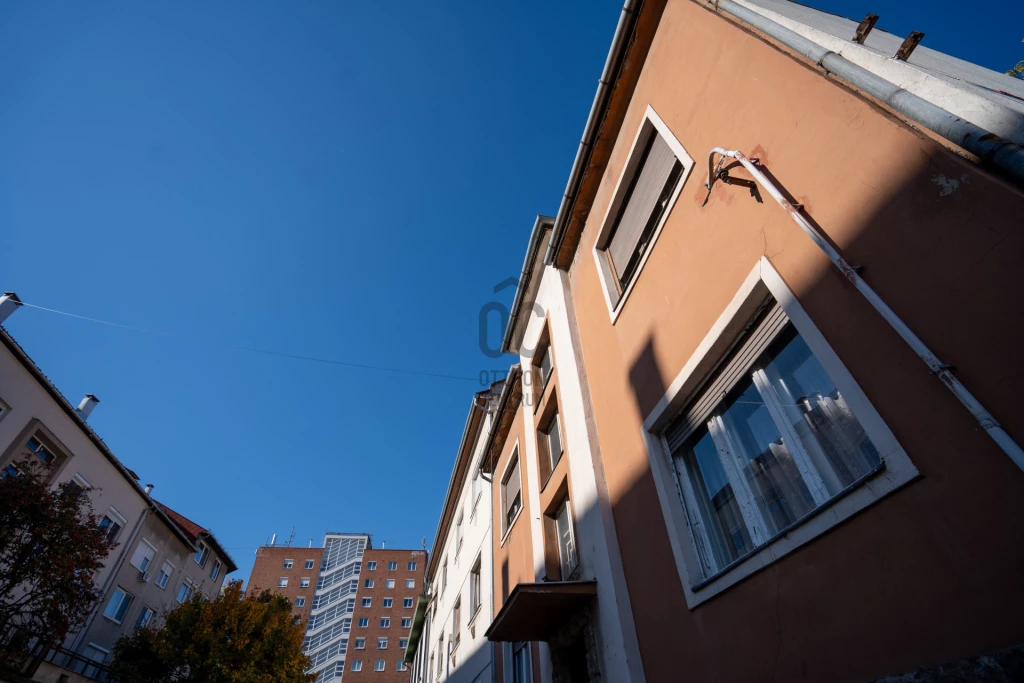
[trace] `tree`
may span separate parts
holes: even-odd
[[[47,470],[26,461],[5,469],[0,478],[0,574],[0,662],[17,665],[26,655],[26,647],[31,644],[48,645],[62,641],[69,632],[81,626],[101,596],[93,580],[93,573],[102,568],[105,559],[116,544],[107,538],[92,510],[88,494],[73,482],[67,482],[54,489],[49,487],[44,476]]]
[[[316,676],[305,674],[311,663],[302,651],[304,629],[293,616],[291,602],[286,598],[268,591],[243,597],[241,581],[231,581],[215,600],[208,600],[198,593],[168,614],[161,628],[144,627],[121,639],[115,646],[110,678],[116,683],[168,683],[172,682],[231,683],[312,683]]]
[[[1006,75],[1009,75],[1019,79],[1024,79],[1024,61],[1020,61],[1017,65],[1006,72]]]

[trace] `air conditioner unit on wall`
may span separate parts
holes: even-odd
[[[143,570],[138,573],[138,581],[143,582],[147,582],[150,580],[151,576],[149,572]]]

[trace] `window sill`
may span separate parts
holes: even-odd
[[[469,619],[468,624],[473,625],[478,616],[482,610],[482,603],[476,607]]]
[[[716,573],[687,587],[685,592],[688,606],[691,610],[702,604],[810,542],[820,540],[855,514],[859,514],[919,477],[915,468],[888,470],[884,459],[875,470],[848,487],[825,505],[821,506],[775,536],[759,548]]]
[[[103,617],[109,621],[110,621],[116,624],[121,625],[123,621],[119,621],[103,613]]]

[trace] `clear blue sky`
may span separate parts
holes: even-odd
[[[621,2],[364,3],[320,2],[110,3],[10,2],[0,5],[0,290],[15,290],[27,302],[130,325],[291,353],[469,377],[508,366],[509,360],[486,358],[477,347],[478,312],[497,283],[518,273],[533,217],[556,211],[615,24]],[[255,549],[272,533],[318,543],[325,530],[367,530],[390,547],[419,547],[421,537],[431,540],[475,383],[317,364],[214,347],[170,337],[140,334],[22,307],[7,327],[72,402],[91,391],[103,400],[90,422],[161,501],[214,530],[247,577]],[[959,3],[819,0],[816,6],[857,18],[872,10],[892,32],[925,31],[925,44],[1003,71],[1024,57],[1024,23],[1009,1],[1001,22],[968,21]]]

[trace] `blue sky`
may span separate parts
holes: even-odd
[[[3,3],[0,10],[0,224],[0,290],[15,290],[26,302],[177,335],[147,335],[22,307],[6,326],[73,403],[90,391],[103,401],[89,421],[164,503],[214,530],[247,577],[255,549],[275,532],[302,545],[330,530],[373,532],[375,544],[411,548],[431,540],[475,382],[304,362],[196,343],[185,336],[342,361],[469,377],[508,367],[509,359],[489,359],[477,348],[478,313],[500,281],[517,274],[535,214],[556,211],[621,5],[617,0],[572,3],[361,3],[325,2],[109,3]],[[820,0],[813,5],[860,19],[868,10],[882,15],[879,26],[897,33],[924,30],[925,44],[1002,71],[1024,58],[1022,11],[1004,21],[972,26],[953,3]]]

